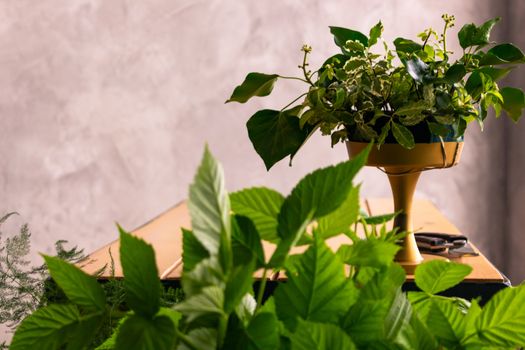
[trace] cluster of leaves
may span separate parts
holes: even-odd
[[[525,96],[521,89],[510,87],[499,88],[497,82],[504,77],[517,65],[525,62],[525,56],[519,48],[509,43],[495,44],[490,41],[490,33],[499,18],[491,19],[480,26],[465,24],[458,33],[459,44],[463,50],[462,56],[453,62],[451,58],[452,53],[447,47],[447,30],[454,26],[454,16],[443,15],[444,27],[440,35],[430,28],[418,35],[422,43],[400,37],[394,40],[394,51],[381,38],[383,27],[381,21],[371,29],[368,36],[354,30],[338,27],[329,27],[336,44],[342,52],[327,59],[321,68],[312,73],[307,68],[307,57],[312,48],[303,45],[304,58],[301,66],[304,77],[285,77],[275,74],[249,73],[243,83],[235,88],[228,102],[234,101],[243,103],[255,96],[268,96],[278,78],[303,80],[308,86],[308,91],[280,110],[265,109],[256,112],[249,120],[247,124],[250,139],[268,169],[288,155],[292,158],[309,136],[319,128],[323,135],[331,135],[332,146],[338,142],[347,140],[367,142],[374,141],[379,145],[385,143],[398,143],[409,149],[413,148],[416,142],[454,141],[462,139],[468,123],[478,121],[481,127],[491,106],[498,117],[503,109],[513,121],[517,122],[525,105]],[[382,40],[385,54],[375,53],[372,48]],[[304,97],[303,102],[295,103]]]
[[[267,188],[253,188],[227,195],[220,166],[207,150],[190,189],[189,206],[193,228],[183,232],[184,264],[182,283],[186,299],[172,307],[161,307],[160,302],[160,286],[153,248],[145,242],[121,230],[121,259],[127,303],[132,311],[122,319],[116,331],[99,349],[337,349],[371,348],[376,349],[438,349],[511,348],[525,345],[525,310],[520,307],[525,300],[525,286],[502,290],[482,308],[476,301],[442,297],[436,294],[458,284],[471,270],[469,266],[433,260],[418,267],[415,274],[416,283],[421,290],[407,295],[401,291],[406,272],[392,261],[399,248],[394,242],[400,235],[375,224],[386,218],[360,217],[358,190],[350,181],[365,162],[369,148],[353,160],[316,171],[302,179],[287,197]],[[51,305],[36,311],[22,322],[15,335],[11,349],[83,349],[89,344],[107,310],[104,291],[94,278],[61,259],[45,256],[52,277],[71,302]],[[289,280],[278,286],[273,295],[263,303],[267,273],[272,270],[284,270]],[[339,234],[347,234],[354,244],[344,245],[334,254],[324,240]],[[262,240],[275,243],[275,251],[267,258],[262,246]],[[362,223],[366,238],[360,239],[352,228],[358,220]],[[256,272],[263,274],[257,294],[253,290],[253,277]],[[307,245],[304,253],[292,254],[291,249],[297,245]]]

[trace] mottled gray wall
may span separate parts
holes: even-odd
[[[455,14],[458,23],[479,22],[499,14],[505,15],[504,3],[486,0],[438,1],[425,0],[310,1],[168,0],[130,1],[122,0],[1,0],[0,6],[0,212],[18,210],[31,225],[36,251],[49,252],[55,239],[66,239],[90,251],[116,237],[115,220],[130,230],[188,196],[187,190],[206,141],[225,167],[228,187],[232,190],[255,185],[267,185],[287,193],[298,179],[311,170],[346,159],[344,145],[330,150],[328,138],[315,137],[298,155],[291,169],[284,162],[268,173],[249,142],[244,124],[250,115],[260,107],[278,108],[304,88],[295,82],[279,83],[272,97],[256,100],[247,105],[222,104],[248,71],[276,72],[287,75],[296,74],[301,58],[300,47],[304,42],[313,46],[312,63],[314,67],[336,50],[327,27],[337,25],[366,30],[381,18],[389,40],[397,36],[413,37],[426,26],[441,27],[441,13]],[[505,261],[501,254],[504,247],[498,238],[505,216],[505,158],[501,156],[505,144],[505,122],[489,121],[482,136],[474,124],[469,131],[462,163],[456,168],[423,174],[417,195],[433,200],[457,226],[473,237],[499,267],[516,260],[518,252],[510,250]],[[387,196],[389,192],[386,176],[374,169],[368,169],[361,174],[364,196]],[[518,176],[510,182],[523,193]],[[523,150],[523,142],[516,136],[512,141]],[[511,229],[520,229],[518,215]],[[497,32],[502,38],[506,32],[503,26]]]

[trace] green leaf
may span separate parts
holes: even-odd
[[[308,135],[308,130],[300,128],[299,119],[296,114],[292,114],[292,110],[287,110],[282,112],[274,110],[265,109],[257,112],[248,120],[247,125],[249,137],[256,151],[263,160],[268,171],[275,163],[276,163],[287,156],[294,155],[306,139]]]
[[[525,284],[518,287],[511,287],[503,289],[490,299],[475,322],[478,336],[492,346],[503,347],[512,347],[523,346],[525,343],[525,308],[522,307],[525,303]]]
[[[227,271],[231,263],[232,256],[231,249],[231,230],[229,197],[225,189],[224,178],[222,167],[209,151],[206,146],[201,163],[198,169],[193,182],[190,187],[188,206],[191,218],[193,233],[203,246],[207,249],[211,256],[219,256],[219,260],[223,268]]]
[[[73,342],[78,346],[77,349],[84,349],[91,342],[93,334],[89,332],[90,328],[84,329],[86,323],[96,317],[99,325],[101,321],[99,312],[81,317],[76,306],[68,304],[53,304],[37,310],[23,320],[17,329],[10,346],[11,350],[25,350],[29,349],[50,350],[61,349],[64,344],[69,344]],[[76,332],[79,328],[81,332]]]
[[[87,309],[104,310],[106,305],[106,300],[104,291],[93,276],[88,275],[75,266],[59,258],[43,255],[51,276],[56,283],[64,292],[69,300],[79,306]]]
[[[285,198],[277,191],[263,187],[254,187],[235,192],[230,194],[231,207],[234,213],[250,218],[253,222],[261,238],[268,241],[274,242],[278,240],[277,229],[277,217],[280,209]]]
[[[422,45],[419,44],[409,39],[399,37],[394,40],[394,44],[397,52],[406,53],[404,54],[409,54],[413,53],[422,49]]]
[[[313,220],[327,215],[339,208],[347,198],[352,186],[352,180],[365,163],[372,145],[370,145],[352,160],[333,166],[317,170],[303,178],[296,186],[285,200],[278,217],[278,234],[282,239],[270,260],[269,266],[277,267],[282,265],[291,247],[297,243],[309,223]]]
[[[425,116],[424,114],[421,118],[422,112],[429,109],[430,107],[426,101],[420,100],[418,101],[410,102],[402,106],[395,111],[395,114],[399,116],[416,117],[421,119],[420,122]],[[414,125],[419,122],[413,122],[406,125]]]
[[[364,221],[367,225],[378,225],[383,224],[394,219],[399,213],[400,215],[400,210],[399,212],[372,216],[364,216],[362,217]]]
[[[497,45],[488,50],[484,56],[481,57],[479,64],[480,66],[489,65],[493,65],[515,63],[523,63],[525,57],[522,51],[517,47],[508,43]]]
[[[224,292],[219,286],[209,286],[202,289],[200,293],[189,297],[180,303],[177,304],[172,308],[180,313],[187,318],[187,322],[189,323],[201,317],[205,316],[218,317],[224,315],[223,307],[224,305]]]
[[[464,65],[458,63],[451,66],[450,67],[446,72],[444,78],[447,82],[453,84],[458,82],[462,80],[466,74],[467,73]]]
[[[377,141],[377,143],[378,147],[384,143],[390,131],[391,124],[392,123],[388,122],[382,127],[381,132],[381,133]]]
[[[203,260],[209,258],[209,254],[206,249],[195,236],[192,231],[182,228],[183,242],[183,249],[182,253],[183,263],[183,271],[188,272],[194,269],[195,266]]]
[[[414,148],[415,144],[414,137],[410,130],[404,126],[398,123],[393,122],[392,125],[392,131],[395,138],[398,143],[404,147],[408,149],[410,149]]]
[[[200,293],[203,288],[211,286],[219,286],[223,288],[225,284],[226,278],[217,257],[211,257],[201,261],[189,272],[184,272],[182,278],[182,285],[185,295],[189,296]]]
[[[370,46],[369,45],[368,39],[365,35],[360,32],[345,28],[339,27],[330,26],[330,31],[334,37],[335,44],[342,49],[343,53],[347,54],[349,52],[345,48],[347,41],[352,40],[359,42],[366,47]]]
[[[359,197],[359,187],[352,187],[347,197],[338,209],[323,217],[318,220],[318,225],[315,232],[322,238],[325,239],[347,232],[350,226],[355,223],[359,215],[360,210]]]
[[[137,315],[133,315],[123,323],[117,336],[116,346],[116,350],[126,350],[130,349],[143,350],[148,350],[152,349],[161,350],[172,350],[175,340],[175,326],[170,317],[163,315],[154,317],[153,319],[147,319]]]
[[[243,350],[271,350],[278,349],[280,341],[279,326],[278,320],[273,313],[265,312],[261,312],[254,316],[246,329],[243,333],[243,337],[241,342]]]
[[[395,341],[402,331],[409,323],[412,316],[412,309],[410,303],[403,292],[398,288],[388,313],[385,318],[385,333],[386,339],[390,340]]]
[[[240,255],[240,251],[244,249],[248,251],[251,256],[246,259],[239,259],[239,263],[247,263],[252,257],[256,259],[257,267],[263,267],[265,264],[265,257],[261,239],[260,240],[259,234],[252,221],[247,217],[235,215],[233,223],[233,229],[232,233],[233,237],[234,264],[238,265],[235,261],[236,255]]]
[[[427,122],[429,129],[431,133],[438,136],[445,137],[451,132],[451,128],[450,128],[446,125],[441,124],[439,123],[431,122]]]
[[[381,21],[379,21],[375,26],[370,29],[369,36],[369,45],[370,47],[376,44],[378,40],[378,38],[380,38],[382,34],[384,29],[383,25]]]
[[[459,347],[465,328],[464,320],[465,316],[460,310],[454,300],[448,299],[442,299],[432,298],[430,310],[428,316],[428,324],[432,329],[433,334],[439,339],[441,343],[448,347],[452,348]]]
[[[404,63],[409,74],[415,81],[421,84],[429,80],[430,69],[427,64],[417,57],[410,59],[405,62]]]
[[[337,255],[347,264],[354,266],[369,266],[379,268],[390,265],[393,261],[397,252],[401,249],[398,245],[381,240],[375,239],[367,239],[363,240],[359,240],[350,245],[341,245],[337,253]]]
[[[490,43],[490,33],[493,27],[501,18],[497,17],[486,22],[479,27],[472,23],[464,25],[458,33],[459,42],[462,48],[465,49],[471,46],[481,46],[486,45]]]
[[[125,232],[120,226],[120,255],[121,263],[124,275],[124,285],[126,292],[126,300],[129,307],[139,315],[147,318],[151,318],[158,312],[160,303],[160,290],[161,286],[158,272],[155,260],[155,254],[152,247],[141,239]]]
[[[366,345],[384,339],[385,333],[385,320],[391,302],[387,299],[384,299],[377,301],[366,300],[362,301],[360,300],[353,305],[348,312],[343,321],[343,328],[351,337],[358,347],[362,348],[366,348]]]
[[[293,329],[298,317],[305,320],[337,324],[340,319],[355,301],[358,292],[346,278],[343,264],[327,246],[322,239],[315,237],[314,242],[297,260],[294,272],[287,271],[288,279],[287,283],[279,286],[274,293],[276,308],[279,317],[289,328]]]
[[[347,334],[337,326],[328,324],[309,322],[300,322],[297,328],[291,337],[291,350],[310,350],[314,349],[319,350],[349,350],[356,349],[355,345]]]
[[[503,108],[511,119],[515,122],[518,122],[521,117],[523,112],[523,108],[525,108],[525,96],[522,90],[520,89],[509,87],[505,87],[499,90],[504,100],[503,104]]]
[[[228,277],[224,294],[224,309],[226,313],[229,313],[235,309],[245,295],[252,290],[253,279],[253,275],[255,271],[255,255],[252,260],[242,265],[237,265],[233,267],[231,272]]]
[[[465,277],[471,273],[472,269],[469,265],[438,260],[430,260],[432,261],[425,262],[417,267],[415,271],[415,284],[422,290],[430,294],[436,294],[446,290],[460,283]]]
[[[217,349],[217,330],[213,328],[206,328],[202,327],[200,328],[194,329],[188,332],[187,338],[193,346],[190,348],[182,342],[181,343],[177,350],[212,349]]]
[[[236,87],[233,92],[230,98],[225,103],[236,101],[236,102],[245,103],[251,98],[255,96],[259,96],[261,97],[269,95],[272,92],[275,81],[277,80],[279,76],[275,74],[270,75],[261,73],[252,72],[248,74],[242,84]]]
[[[364,286],[361,290],[360,298],[360,302],[366,300],[377,301],[386,298],[394,298],[406,279],[406,274],[403,268],[397,264],[391,264],[387,267],[384,267],[373,276]]]

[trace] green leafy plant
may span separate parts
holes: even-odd
[[[468,123],[476,120],[482,127],[488,111],[492,106],[498,118],[502,110],[516,123],[520,118],[525,104],[525,96],[521,89],[510,87],[499,87],[497,82],[504,77],[516,66],[525,62],[525,56],[519,48],[509,43],[496,44],[490,41],[490,31],[500,18],[491,19],[479,26],[466,23],[458,33],[459,43],[463,51],[461,56],[454,60],[447,41],[447,33],[454,25],[454,16],[443,15],[444,27],[440,34],[430,28],[418,35],[420,42],[399,37],[394,40],[394,50],[381,38],[383,26],[380,21],[370,31],[368,36],[354,30],[338,27],[329,27],[341,52],[327,59],[321,67],[313,72],[308,69],[308,56],[312,50],[308,45],[303,45],[302,77],[288,77],[275,74],[249,73],[242,84],[236,87],[228,101],[244,103],[254,96],[268,96],[278,79],[292,79],[304,82],[307,86],[306,91],[280,110],[263,109],[256,112],[247,123],[250,140],[268,169],[285,157],[290,156],[290,161],[309,136],[318,129],[325,135],[331,135],[331,145],[347,140],[367,142],[375,141],[379,146],[384,143],[398,143],[409,149],[417,143],[462,140]],[[379,54],[375,48],[381,41],[384,51]]]
[[[386,230],[384,222],[388,217],[364,217],[359,213],[358,187],[352,184],[352,179],[365,162],[369,148],[351,161],[315,171],[303,178],[287,197],[267,188],[254,188],[227,195],[221,165],[206,151],[190,189],[189,202],[192,230],[183,230],[184,272],[181,280],[186,299],[170,308],[160,306],[160,286],[153,248],[142,240],[120,229],[120,252],[127,303],[132,310],[120,321],[115,333],[98,349],[381,349],[466,349],[490,348],[509,349],[525,345],[525,310],[521,306],[525,300],[525,287],[508,288],[498,293],[482,308],[478,302],[440,296],[439,293],[459,283],[472,269],[467,265],[433,260],[423,264],[416,269],[415,280],[421,292],[402,293],[401,287],[405,280],[405,271],[392,261],[399,247],[394,243],[402,234]],[[89,345],[108,311],[103,289],[95,279],[63,260],[45,256],[47,265],[53,278],[69,299],[69,303],[53,304],[36,311],[22,322],[15,334],[11,349],[83,349]],[[285,271],[288,281],[277,286],[272,296],[264,300],[268,272],[278,270]],[[353,242],[333,252],[326,243],[325,239],[340,234],[346,234]],[[263,238],[276,245],[269,256],[262,246]],[[252,289],[256,271],[263,276],[257,289]],[[357,237],[356,224],[362,227],[365,237]],[[297,245],[305,246],[301,254],[290,250]]]

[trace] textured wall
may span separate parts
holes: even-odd
[[[0,189],[0,212],[17,209],[32,228],[37,251],[49,252],[55,239],[67,239],[90,251],[116,237],[115,220],[130,230],[186,197],[187,189],[206,141],[224,165],[230,190],[253,185],[266,185],[287,192],[298,179],[313,169],[345,159],[344,145],[330,150],[328,138],[315,137],[302,151],[291,169],[284,162],[268,173],[249,142],[244,123],[257,108],[281,106],[303,88],[295,82],[279,83],[272,98],[255,100],[248,105],[223,104],[235,85],[241,82],[248,71],[295,74],[301,58],[300,47],[304,42],[313,46],[312,65],[320,64],[323,57],[336,52],[327,25],[346,26],[366,30],[382,18],[388,40],[398,36],[414,36],[427,26],[441,27],[440,15],[445,12],[455,14],[458,22],[482,21],[499,13],[498,6],[487,0],[440,1],[404,0],[330,1],[302,0],[270,1],[208,0],[151,0],[147,1],[105,0],[16,0],[1,0],[0,5]],[[422,177],[417,195],[431,199],[461,228],[476,239],[498,266],[502,266],[500,241],[494,240],[494,232],[500,232],[505,208],[503,193],[505,163],[501,155],[504,143],[504,122],[490,121],[483,136],[472,124],[462,164],[453,169],[430,172]],[[377,170],[369,169],[361,174],[365,196],[384,196],[389,194],[386,177]]]

